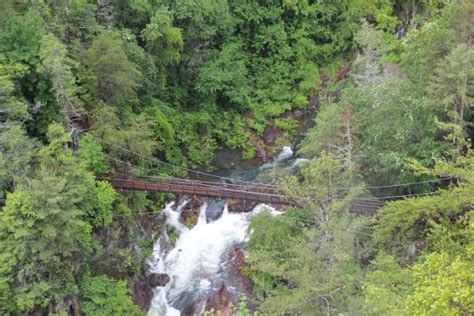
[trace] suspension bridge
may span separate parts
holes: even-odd
[[[315,203],[322,202],[313,197],[289,196],[281,194],[276,186],[271,184],[224,177],[200,171],[189,169],[135,152],[129,149],[112,143],[87,133],[91,137],[106,147],[118,149],[124,152],[141,158],[155,164],[161,164],[178,169],[199,178],[206,177],[216,180],[208,181],[178,178],[162,174],[156,169],[149,169],[126,162],[101,152],[100,155],[115,163],[122,164],[128,169],[125,174],[115,173],[97,177],[97,179],[107,181],[120,192],[139,191],[157,192],[226,199],[232,199],[273,205],[294,206],[302,206],[306,203],[311,202]],[[390,200],[431,194],[435,192],[427,192],[429,193],[412,194],[393,196],[371,197],[366,198],[362,197],[353,198],[349,203],[349,211],[358,214],[374,214]],[[447,179],[437,179],[426,181],[388,185],[373,187],[365,187],[366,189],[373,188],[389,188],[419,184],[443,181]],[[71,134],[72,140],[70,146],[75,152],[78,148],[77,136],[73,130]],[[151,174],[159,174],[155,176],[136,176],[131,173],[132,168]],[[335,196],[329,196],[322,199],[343,200],[345,197]],[[5,201],[0,199],[0,208],[5,206]],[[82,134],[86,134],[85,131],[78,130]],[[344,188],[349,190],[352,188]]]
[[[144,191],[168,193],[217,198],[236,199],[247,201],[276,205],[297,206],[312,199],[313,202],[318,202],[313,198],[294,197],[282,195],[276,186],[266,183],[229,178],[187,168],[167,162],[142,154],[87,133],[91,137],[106,147],[121,151],[152,163],[178,169],[194,177],[215,179],[211,181],[184,179],[160,175],[156,176],[140,176],[112,174],[100,178],[107,181],[119,191]],[[349,211],[358,214],[373,214],[389,201],[402,198],[415,197],[431,194],[435,192],[375,197],[355,197],[349,203]],[[100,153],[110,161],[127,166],[148,174],[160,174],[160,170],[147,168],[140,166],[132,165],[129,161],[125,162],[109,155]],[[407,187],[414,185],[440,182],[447,179],[436,179],[409,183],[393,184],[371,187],[363,187],[367,189],[381,189],[401,187]],[[343,199],[343,197],[327,197],[333,199]],[[351,188],[344,188],[350,191]]]
[[[120,191],[143,191],[169,193],[196,196],[226,199],[235,199],[252,202],[263,203],[273,205],[298,206],[305,202],[311,202],[311,198],[293,197],[282,195],[275,189],[266,185],[250,184],[245,185],[226,183],[219,183],[208,181],[160,177],[135,177],[131,175],[118,174],[109,176],[99,177],[99,179],[107,181],[115,188]],[[349,210],[354,213],[363,214],[374,214],[381,207],[385,204],[385,201],[376,199],[366,198],[359,198],[349,202]]]
[[[107,181],[120,192],[135,191],[142,191],[157,192],[226,199],[233,199],[275,205],[298,206],[306,202],[318,202],[316,198],[306,197],[298,197],[282,195],[274,185],[238,179],[233,179],[186,168],[135,152],[127,148],[112,143],[87,133],[91,137],[106,146],[114,148],[152,162],[180,169],[185,172],[200,177],[204,176],[216,179],[219,181],[209,181],[186,179],[163,175],[155,176],[134,176],[131,172],[131,167],[147,172],[155,173],[160,171],[155,169],[149,169],[126,162],[110,156],[104,153],[99,153],[109,160],[124,165],[130,170],[125,174],[116,173],[98,177],[97,179]],[[374,214],[377,210],[385,205],[387,201],[402,198],[413,197],[431,194],[435,192],[413,194],[367,198],[360,197],[352,199],[349,203],[349,212],[361,214]],[[366,189],[379,188],[409,187],[410,185],[440,182],[447,179],[437,179],[426,181],[388,185],[373,187],[365,187]],[[77,133],[86,134],[88,128],[70,131],[72,140],[70,146],[75,152],[78,148]],[[0,209],[5,205],[5,200],[0,200]],[[327,199],[343,199],[343,197],[332,197],[328,196]]]

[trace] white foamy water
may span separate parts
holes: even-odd
[[[294,153],[293,152],[292,148],[289,146],[283,146],[283,148],[282,149],[274,160],[266,163],[261,166],[260,165],[260,170],[263,170],[276,167],[277,165],[281,165],[283,161],[285,161],[292,157]]]
[[[291,147],[289,146],[284,146],[279,154],[276,159],[276,162],[280,162],[281,161],[289,158],[293,156],[293,151]]]
[[[228,213],[226,204],[220,218],[209,223],[206,218],[206,203],[201,207],[200,214],[197,224],[191,229],[186,228],[179,220],[181,210],[185,204],[180,205],[176,211],[172,209],[173,203],[168,203],[164,210],[167,217],[167,224],[176,228],[180,233],[179,237],[174,248],[167,252],[161,245],[163,240],[158,240],[154,246],[153,257],[150,263],[150,273],[167,273],[171,279],[165,287],[158,287],[154,289],[154,295],[149,312],[149,316],[169,316],[180,315],[180,311],[205,300],[209,294],[216,290],[221,283],[220,278],[223,274],[227,252],[233,246],[245,242],[247,237],[247,229],[249,225],[249,220],[252,215],[262,211],[266,206],[258,205],[252,213]],[[271,208],[272,214],[280,213]]]

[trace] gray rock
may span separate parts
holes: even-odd
[[[153,273],[149,275],[147,279],[148,283],[149,286],[153,288],[156,287],[161,286],[165,286],[170,280],[170,279],[169,275],[162,273]]]

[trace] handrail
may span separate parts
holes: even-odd
[[[238,199],[263,203],[289,205],[298,205],[298,199],[283,195],[278,194],[273,190],[254,190],[224,185],[220,186],[205,184],[198,181],[190,180],[183,181],[172,179],[165,181],[164,177],[156,179],[161,181],[149,182],[151,181],[142,181],[140,177],[133,177],[129,175],[126,177],[98,177],[97,179],[109,181],[114,187],[121,190],[161,192],[180,194],[185,194],[212,197]],[[365,199],[359,199],[350,202],[350,208],[351,212],[361,214],[373,214],[378,209],[384,205],[385,201]]]

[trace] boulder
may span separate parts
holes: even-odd
[[[281,132],[281,130],[277,127],[274,125],[267,125],[264,130],[263,137],[264,143],[267,145],[274,145]]]
[[[153,288],[156,287],[161,286],[165,286],[170,280],[170,279],[169,275],[162,273],[151,273],[147,278],[148,285]]]
[[[195,196],[194,196],[191,201],[189,205],[194,209],[199,209],[204,203],[201,199]]]
[[[184,224],[197,223],[199,216],[200,212],[200,208],[203,204],[204,202],[200,199],[197,197],[193,197],[189,203],[181,210],[180,217],[180,221]]]
[[[207,222],[211,222],[217,220],[221,217],[224,210],[225,204],[223,204],[220,200],[218,201],[209,200],[208,204],[205,211],[206,218]]]
[[[228,204],[228,211],[231,212],[251,212],[255,207],[258,203],[256,202],[249,201],[237,199],[229,199]]]

